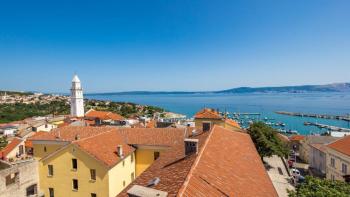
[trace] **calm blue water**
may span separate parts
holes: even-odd
[[[329,114],[334,115],[344,115],[350,113],[350,93],[307,93],[303,94],[283,93],[273,93],[269,94],[265,93],[263,94],[224,94],[220,95],[216,94],[212,94],[172,95],[88,95],[87,98],[94,99],[128,102],[158,106],[170,111],[187,115],[187,117],[191,117],[203,107],[217,108],[221,111],[236,112],[255,112],[262,113],[261,118],[267,117],[275,119],[270,122],[284,122],[287,129],[297,130],[302,134],[308,134],[311,132],[319,132],[319,128],[302,125],[306,121],[315,122],[349,128],[348,122],[336,120],[294,117],[276,114],[273,111],[285,111],[311,113]]]

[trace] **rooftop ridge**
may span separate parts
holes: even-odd
[[[191,167],[190,171],[189,171],[183,184],[179,191],[179,196],[183,196],[183,194],[188,185],[189,180],[190,180],[193,175],[193,172],[195,168],[198,164],[203,153],[205,149],[206,148],[210,138],[211,138],[212,134],[214,130],[217,126],[218,125],[214,125],[211,131],[210,132],[209,136],[207,137],[202,149],[200,151],[198,154],[197,158],[196,158],[194,163]]]
[[[109,128],[111,129],[100,133],[98,133],[98,134],[83,138],[84,139],[73,140],[71,141],[72,143],[77,142],[84,141],[85,140],[99,136],[103,134],[109,133],[113,131],[115,131],[118,129],[114,128]]]

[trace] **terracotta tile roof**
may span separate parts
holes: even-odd
[[[67,142],[75,141],[77,136],[79,139],[83,139],[89,137],[115,129],[116,128],[110,127],[99,127],[79,126],[68,126],[64,127],[55,129],[50,132],[44,132],[38,133],[28,139],[33,140],[46,140],[65,141],[69,141]]]
[[[184,147],[184,137],[182,143],[178,143],[167,151],[161,153],[159,158],[145,171],[138,177],[125,189],[117,196],[128,196],[127,191],[134,185],[148,186],[149,181],[157,177],[160,179],[160,182],[156,185],[151,188],[155,189],[168,192],[168,196],[176,196],[179,190],[183,184],[189,171],[197,156],[197,154],[192,154],[188,156],[185,156]],[[201,148],[210,132],[202,132],[191,138],[199,139],[199,146]]]
[[[235,121],[231,119],[227,119],[229,118],[225,119],[225,123],[230,125],[234,127],[241,128],[239,124]]]
[[[122,147],[123,153],[125,157],[132,153],[135,149],[131,146],[125,143],[124,139],[119,135],[116,130],[113,130],[103,133],[94,136],[72,142],[90,155],[98,160],[103,162],[107,166],[110,168],[117,164],[122,159],[116,152],[118,146],[121,145]]]
[[[1,150],[1,156],[2,158],[6,158],[6,156],[18,146],[22,141],[21,139],[17,138],[12,138],[14,139]]]
[[[116,154],[116,149],[118,145],[122,145],[124,154],[125,156],[136,150],[130,145],[146,145],[167,146],[169,147],[182,144],[185,133],[185,129],[165,128],[127,128],[105,127],[90,127],[68,126],[62,128],[56,129],[50,132],[39,132],[30,138],[31,141],[45,140],[52,141],[61,141],[70,142],[80,148],[91,156],[104,163],[108,167],[112,167],[122,159]]]
[[[150,120],[150,121],[146,123],[146,128],[155,128],[157,123],[157,121],[155,120]]]
[[[344,154],[350,156],[350,135],[346,136],[334,142],[327,145],[327,147],[328,147],[339,152]]]
[[[304,137],[306,136],[300,135],[294,135],[290,137],[289,136],[290,141],[300,141],[306,138]]]
[[[67,126],[71,123],[67,122],[63,122],[65,123],[58,124],[57,127],[59,128]]]
[[[309,145],[316,149],[322,152],[325,152],[326,150],[326,146],[323,144],[311,144]]]
[[[33,145],[31,140],[26,140],[25,143],[25,147],[32,148],[33,148]]]
[[[264,196],[269,197],[278,196],[251,139],[249,135],[244,133],[231,131],[218,126],[214,126],[203,148],[200,152],[184,184],[179,193],[179,196],[238,196],[253,197],[257,196],[262,197]]]
[[[216,111],[212,109],[206,108],[204,108],[204,109],[200,111],[195,114],[194,118],[201,119],[222,119],[222,116]]]
[[[126,140],[126,143],[136,145],[149,145],[168,146],[172,146],[178,144],[183,143],[183,141],[185,133],[185,129],[171,128],[118,128],[117,132]]]
[[[106,111],[101,111],[92,110],[88,111],[85,115],[85,117],[90,118],[97,118],[103,120],[111,120],[120,121],[125,120],[125,118],[118,114],[112,112]]]
[[[127,196],[127,191],[134,185],[147,186],[150,180],[158,177],[161,181],[151,188],[167,192],[169,196],[271,196],[278,196],[267,174],[253,143],[248,134],[232,131],[215,125],[211,132],[202,132],[193,137],[199,139],[199,154],[193,154],[188,156],[184,156],[184,144],[179,144],[173,147],[168,151],[161,154],[159,159],[155,162],[121,193],[117,196]]]

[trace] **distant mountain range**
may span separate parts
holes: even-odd
[[[249,87],[241,87],[218,91],[135,91],[121,92],[99,93],[92,93],[86,95],[123,95],[128,94],[128,95],[132,94],[136,95],[159,94],[220,94],[243,93],[294,93],[329,92],[350,92],[350,83],[332,83],[334,84],[320,85],[310,85],[292,86],[270,87],[259,87],[255,88]]]

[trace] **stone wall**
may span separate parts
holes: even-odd
[[[11,197],[28,196],[29,194],[36,193],[33,195],[29,195],[29,196],[40,196],[36,194],[41,193],[38,191],[39,185],[39,180],[37,162],[33,160],[29,160],[25,161],[20,161],[12,164],[6,168],[0,171],[0,191],[1,197]]]

